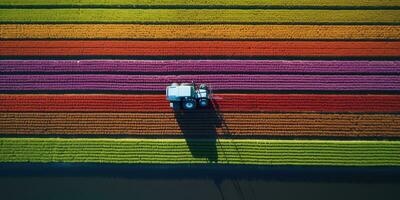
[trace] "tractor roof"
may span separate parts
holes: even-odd
[[[169,86],[167,90],[167,95],[171,97],[189,97],[193,96],[194,88],[193,86]]]

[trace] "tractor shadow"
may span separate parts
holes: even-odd
[[[224,124],[224,120],[222,115],[219,111],[218,106],[215,101],[211,101],[208,108],[191,111],[180,110],[174,112],[176,120],[185,139],[189,149],[191,153],[194,158],[206,158],[209,163],[218,163],[218,153],[217,149],[218,135],[218,129],[221,129]]]

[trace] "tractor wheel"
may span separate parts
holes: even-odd
[[[196,107],[196,101],[194,99],[190,98],[189,98],[183,101],[183,108],[187,110],[194,110]]]
[[[203,108],[207,107],[209,102],[209,100],[205,98],[201,98],[200,100],[199,98],[199,106]]]

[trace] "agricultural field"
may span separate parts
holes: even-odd
[[[230,41],[144,41],[98,40],[75,40],[71,41],[37,40],[32,41],[28,40],[15,41],[13,40],[0,41],[0,56],[5,57],[14,57],[18,56],[31,57],[69,57],[74,56],[97,57],[101,56],[106,57],[140,57],[155,58],[164,56],[181,58],[188,57],[222,58],[237,57],[257,58],[264,57],[278,58],[283,57],[294,58],[298,57],[313,58],[317,57],[322,58],[333,58],[337,57],[350,58],[359,57],[365,59],[369,57],[380,57],[390,59],[400,56],[398,49],[400,42],[396,41],[340,41],[336,42],[328,41]]]
[[[400,38],[398,34],[400,30],[399,26],[381,25],[364,25],[360,26],[342,25],[331,25],[327,26],[319,25],[263,25],[211,24],[194,24],[188,25],[184,24],[176,25],[165,24],[165,25],[150,24],[146,25],[138,24],[52,24],[24,24],[24,26],[13,24],[0,24],[0,30],[3,30],[2,34],[2,38],[7,39],[22,39],[26,38],[35,39],[62,39],[66,38],[73,39],[89,39],[93,38],[110,39],[128,39],[132,38],[141,39],[163,39],[167,40],[182,39],[195,39],[202,40],[206,39],[233,40],[238,39],[279,40],[344,40],[366,40],[370,39],[387,40],[387,39],[396,40]],[[69,30],[82,30],[78,32]]]
[[[191,1],[173,0],[71,0],[61,1],[39,0],[35,1],[9,0],[0,2],[0,164],[52,163],[93,164],[169,165],[251,166],[348,167],[400,167],[400,2],[391,0],[353,1],[337,0],[306,1],[207,0]],[[172,110],[164,95],[166,87],[173,82],[192,82],[209,84],[214,94],[209,108],[192,111]]]
[[[173,139],[70,139],[48,138],[0,138],[2,149],[0,161],[13,162],[85,162],[108,163],[132,163],[184,164],[190,163],[194,164],[207,163],[232,164],[273,165],[323,165],[356,166],[400,166],[400,159],[400,142],[396,141],[335,141],[301,140],[297,141],[283,140],[252,140],[230,139],[209,140],[199,139],[195,140]]]

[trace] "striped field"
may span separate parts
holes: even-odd
[[[400,0],[394,0],[192,0],[1,0],[0,8],[0,163],[117,163],[140,164],[212,164],[330,166],[400,166]],[[172,110],[164,94],[166,86],[174,82],[192,82],[208,84],[214,93],[210,107],[192,111]]]

